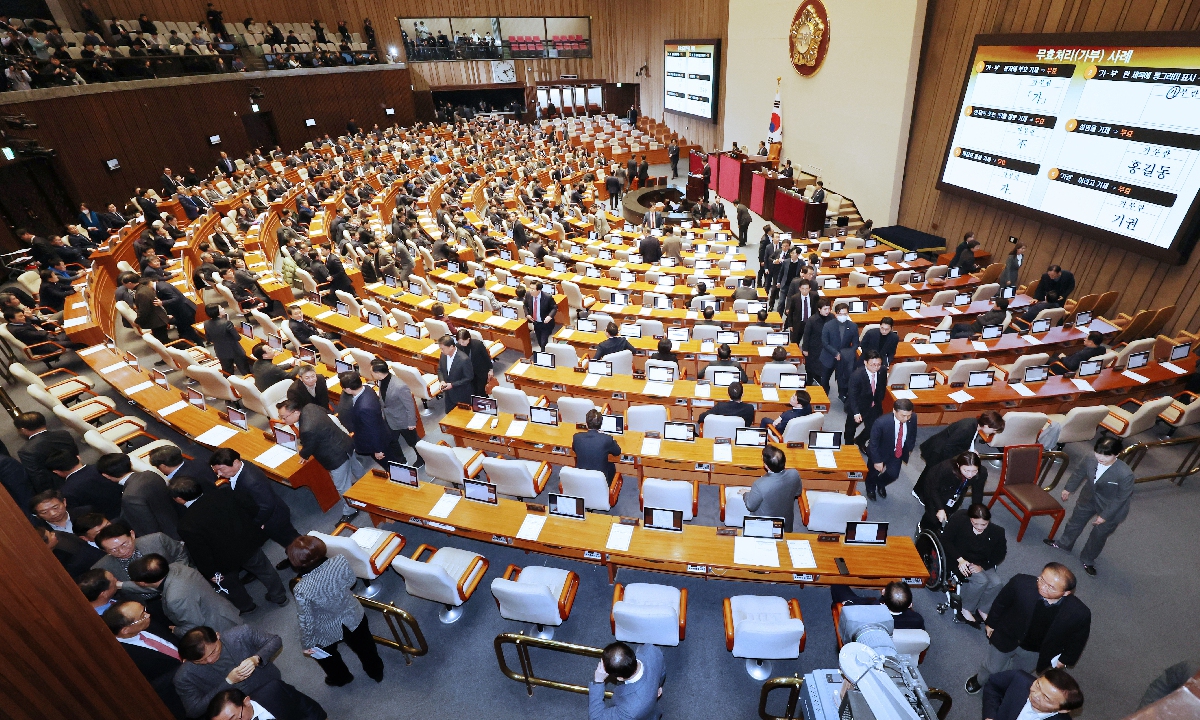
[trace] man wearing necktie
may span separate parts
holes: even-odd
[[[865,451],[867,436],[875,421],[881,414],[882,404],[886,390],[886,384],[882,369],[882,360],[876,351],[869,350],[863,353],[864,364],[851,375],[849,386],[844,437],[846,443],[853,442]],[[860,436],[856,436],[859,423],[868,431]]]
[[[141,603],[131,601],[114,604],[102,615],[102,619],[174,716],[178,718],[186,717],[186,712],[172,682],[172,678],[181,664],[180,657],[169,628],[158,626]]]
[[[894,402],[892,414],[879,417],[871,426],[870,439],[867,453],[869,468],[865,483],[867,499],[875,501],[877,491],[879,496],[887,497],[886,486],[898,478],[903,464],[907,463],[911,452],[916,443],[917,422],[912,401],[907,399],[899,399]]]
[[[532,321],[537,342],[540,350],[544,351],[555,325],[554,318],[557,310],[557,306],[553,298],[546,292],[544,283],[539,283],[536,291],[526,296],[524,303],[526,314]]]

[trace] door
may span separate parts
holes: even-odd
[[[627,116],[630,107],[637,105],[639,84],[625,83],[606,83],[603,88],[604,104],[605,112],[614,114],[619,117]]]
[[[258,113],[242,114],[242,120],[251,148],[259,148],[268,151],[279,145],[275,122],[271,111],[263,111]]]

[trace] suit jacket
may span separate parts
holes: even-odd
[[[955,421],[930,437],[920,445],[920,449],[927,468],[931,468],[942,461],[953,457],[969,449],[978,429],[978,423],[976,418],[971,417]]]
[[[215,354],[221,359],[246,358],[245,352],[240,343],[241,336],[234,327],[233,323],[225,317],[209,319],[205,322],[203,328],[206,339],[213,344]]]
[[[142,555],[157,554],[161,555],[171,563],[191,564],[191,558],[183,544],[161,533],[135,537],[135,550]],[[93,563],[92,567],[107,570],[125,584],[121,592],[134,595],[140,602],[146,597],[155,597],[158,591],[138,587],[131,582],[126,567],[122,562],[108,554],[104,554]]]
[[[1027,632],[1037,604],[1044,602],[1037,589],[1037,577],[1026,574],[1017,574],[1011,578],[998,594],[987,617],[986,624],[994,630],[989,642],[1001,652],[1010,652],[1017,648]],[[1060,662],[1070,667],[1077,663],[1089,637],[1091,616],[1089,608],[1073,593],[1060,599],[1061,607],[1050,626],[1040,647],[1031,650],[1040,654],[1035,671],[1040,672],[1050,666],[1051,659],[1061,654]]]
[[[850,415],[861,415],[864,422],[871,422],[882,413],[882,404],[887,391],[886,372],[882,367],[877,373],[874,392],[872,392],[869,374],[865,366],[853,371],[850,377],[847,396]]]
[[[910,454],[916,443],[917,427],[917,416],[913,414],[905,425],[901,458],[896,458],[894,453],[896,441],[895,432],[895,418],[893,413],[886,413],[874,421],[871,430],[868,451],[868,462],[872,465],[881,463],[885,465],[885,471],[894,478],[898,478],[901,464],[908,462]]]
[[[626,350],[634,351],[633,346],[629,343],[628,339],[622,336],[617,336],[608,338],[598,344],[595,359],[601,360],[608,355]]]
[[[1120,523],[1127,517],[1134,488],[1135,480],[1133,472],[1123,460],[1117,460],[1093,483],[1098,463],[1093,453],[1088,453],[1079,463],[1066,484],[1065,489],[1070,492],[1081,490],[1077,500],[1077,506],[1093,508],[1105,522]]]
[[[174,502],[162,476],[153,471],[136,472],[126,480],[122,497],[122,515],[138,536],[161,532],[176,540],[182,540],[178,528],[180,506]]]
[[[604,697],[605,683],[589,682],[589,720],[656,720],[663,715],[658,706],[658,692],[666,678],[665,662],[661,649],[654,645],[644,644],[635,650],[637,658],[642,664],[643,672],[640,680],[634,684],[622,683],[613,688],[612,705],[607,705]]]
[[[279,528],[291,524],[291,515],[289,506],[273,491],[272,483],[258,467],[243,460],[241,471],[233,491],[252,501],[257,509],[254,519],[255,526],[264,528],[268,534],[272,534],[272,528]]]
[[[482,382],[486,382],[487,373],[493,370],[493,362],[487,347],[479,340],[472,338],[468,347],[468,355],[470,356],[473,369],[474,381],[477,385]],[[462,349],[460,344],[459,350],[461,353]]]
[[[818,188],[813,194],[811,201],[815,203],[825,202],[826,191],[822,188]]]
[[[573,436],[572,447],[575,457],[575,466],[581,469],[602,471],[605,475],[606,481],[611,484],[615,475],[615,463],[608,459],[610,455],[621,456],[621,451],[620,447],[613,437],[596,430],[590,430],[579,432]]]
[[[364,455],[372,455],[384,451],[389,442],[383,419],[381,403],[373,388],[365,387],[356,398],[347,392],[343,392],[340,399],[338,411],[338,418],[353,435],[354,452]]]
[[[167,479],[167,482],[176,477],[188,477],[203,483],[204,487],[206,491],[215,486],[217,478],[211,467],[205,462],[194,458],[192,459],[184,459],[183,464],[176,469]]]
[[[650,264],[656,264],[660,262],[663,254],[662,245],[661,241],[655,237],[647,237],[640,241],[639,246],[639,252],[642,256],[643,262]],[[651,215],[651,212],[646,215]]]
[[[682,262],[681,254],[682,246],[682,239],[674,235],[665,235],[661,240],[662,250],[661,257],[670,257],[675,259],[678,263]]]
[[[390,429],[395,431],[417,426],[417,412],[414,395],[404,382],[394,375],[390,375],[380,382],[381,401],[384,420]],[[489,357],[488,362],[488,370],[492,365]]]
[[[440,356],[438,364],[438,377],[440,381],[451,386],[443,391],[447,409],[451,409],[458,403],[468,403],[473,392],[474,369],[470,356],[460,348],[456,350],[453,364],[447,373],[447,358],[444,354]]]
[[[1082,362],[1102,355],[1107,351],[1103,345],[1095,347],[1084,347],[1072,354],[1063,358],[1060,362],[1069,370],[1074,371],[1078,371],[1079,367]]]
[[[824,354],[823,333],[824,326],[834,321],[832,315],[823,316],[818,313],[809,317],[804,326],[801,343],[802,350],[806,353],[806,368],[808,363],[814,363],[820,366],[825,364],[822,358]],[[813,371],[809,370],[809,374],[811,377]]]
[[[880,605],[882,599],[880,595],[876,594],[864,596],[857,593],[848,586],[844,585],[834,585],[830,587],[832,602],[844,605]],[[925,629],[925,624],[922,616],[910,607],[899,613],[892,613],[893,620],[895,629]]]
[[[542,316],[542,322],[553,325],[557,310],[557,306],[552,296],[547,293],[537,293],[536,295],[539,299]],[[532,321],[535,317],[533,302],[535,295],[532,293],[527,295],[524,301],[524,305],[527,316]]]
[[[991,720],[1017,720],[1028,700],[1030,691],[1036,677],[1022,670],[1012,669],[992,674],[982,690],[982,717]],[[1046,719],[1049,720],[1068,720],[1071,716],[1069,712],[1061,712]]]
[[[859,367],[863,366],[865,356],[868,351],[873,350],[879,353],[883,361],[883,368],[884,372],[889,367],[895,356],[899,341],[899,334],[894,330],[885,336],[876,328],[871,328],[863,333],[860,342],[860,349],[861,353],[857,362]]]
[[[105,556],[103,551],[89,544],[77,536],[70,533],[55,531],[58,542],[52,552],[61,563],[71,577],[76,577],[89,569]]]
[[[19,461],[5,454],[0,454],[0,483],[9,494],[22,512],[27,512],[29,508],[29,502],[34,494],[33,488],[26,471]]]
[[[328,412],[329,404],[329,398],[327,384],[323,376],[319,374],[313,392],[310,392],[299,378],[295,379],[287,394],[287,398],[296,402],[302,406],[314,404]]]
[[[750,490],[743,498],[748,510],[755,515],[784,518],[784,527],[787,532],[792,532],[794,523],[794,513],[796,506],[796,498],[800,495],[802,488],[801,478],[795,469],[788,468],[780,473],[769,472],[755,481]]]
[[[987,465],[982,463],[977,475],[966,482],[956,473],[953,456],[939,463],[927,472],[922,473],[921,481],[915,491],[922,501],[930,511],[945,510],[948,516],[953,514],[962,504],[969,493],[972,503],[984,503],[984,491],[987,481]]]
[[[221,633],[242,624],[237,608],[226,598],[218,594],[196,569],[182,564],[171,564],[160,588],[163,608],[167,616],[175,626],[174,633],[181,637],[188,631],[199,626],[208,626]]]
[[[35,493],[51,489],[59,489],[64,481],[58,476],[45,469],[44,464],[47,458],[53,453],[62,450],[78,456],[79,451],[73,436],[65,430],[47,430],[29,438],[18,452],[17,456],[24,468]]]
[[[116,518],[121,515],[122,497],[122,489],[120,485],[103,477],[94,465],[86,465],[65,479],[59,489],[71,509],[87,506],[109,518]]]
[[[163,309],[175,318],[175,324],[190,324],[195,321],[196,307],[195,303],[168,282],[154,282],[156,297],[163,302]]]
[[[1005,267],[997,281],[1002,287],[1007,286],[1012,286],[1017,284],[1020,267],[1016,256],[1009,254],[1005,261]]]
[[[749,403],[738,401],[726,400],[717,403],[710,409],[705,412],[698,418],[698,422],[702,424],[708,415],[739,417],[744,418],[746,427],[752,427],[756,411],[753,405]]]
[[[206,488],[203,495],[186,508],[179,523],[179,530],[186,543],[196,567],[204,578],[211,578],[217,571],[225,574],[238,573],[242,564],[259,550],[267,538],[252,520],[258,508],[250,500],[224,486]],[[137,538],[139,546],[143,538]]]
[[[183,209],[188,220],[195,220],[200,214],[200,207],[194,199],[190,196],[180,194],[178,198],[179,203]]]
[[[121,642],[120,644],[134,662],[137,667],[169,709],[174,717],[182,719],[186,717],[186,713],[176,692],[172,680],[182,661],[164,653],[129,643]],[[175,640],[168,628],[160,626],[152,621],[148,631],[163,642],[174,647]]]
[[[272,702],[288,691],[297,692],[283,683],[279,669],[271,660],[282,650],[282,641],[279,636],[245,625],[240,625],[221,634],[222,649],[220,655],[213,664],[200,665],[190,662],[183,663],[174,677],[174,685],[190,718],[201,716],[213,696],[223,689],[234,687],[253,697],[277,718],[289,717],[282,713],[277,702]],[[261,658],[262,664],[243,682],[231,686],[224,680],[230,670],[245,659],[256,655]]]
[[[284,368],[267,359],[257,360],[251,365],[251,372],[254,378],[256,388],[261,392],[277,383],[287,379],[287,374]]]
[[[833,368],[838,361],[835,356],[840,353],[843,361],[847,360],[847,353],[852,353],[859,345],[859,334],[857,325],[852,321],[844,323],[840,322],[831,314],[830,321],[826,323],[822,329],[822,345],[820,362],[827,368]]]
[[[340,467],[347,461],[354,450],[354,441],[339,427],[333,422],[327,411],[314,404],[308,404],[301,409],[299,424],[299,453],[302,458],[314,457],[325,469],[331,471]]]

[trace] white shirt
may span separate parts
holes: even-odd
[[[445,355],[446,361],[446,373],[448,379],[450,374],[453,363],[459,351],[455,347],[455,352],[449,355]]]
[[[275,720],[275,716],[268,711],[261,705],[252,699],[251,700],[252,707],[254,711],[254,716],[252,720]]]
[[[245,469],[245,464],[243,461],[237,473],[233,477],[229,478],[229,485],[231,489],[236,489],[236,485],[241,473]]]
[[[1115,461],[1108,465],[1097,462],[1097,469],[1095,477],[1093,479],[1093,484],[1097,483],[1101,476],[1111,467],[1115,465]]]
[[[1046,712],[1039,712],[1033,709],[1029,700],[1027,700],[1017,718],[1017,720],[1043,720],[1058,714],[1058,711]]]
[[[130,638],[125,638],[117,637],[118,642],[133,645],[158,652],[162,652],[157,648],[151,647],[140,636],[145,635],[165,645],[172,646],[176,643],[164,639],[152,633],[144,631]]]

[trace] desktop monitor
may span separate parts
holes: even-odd
[[[1043,382],[1047,380],[1049,376],[1049,365],[1028,366],[1024,372],[1022,382],[1027,384],[1030,383]]]
[[[422,327],[412,323],[405,323],[404,328],[404,335],[409,338],[418,339],[422,337]]]
[[[1080,363],[1079,369],[1076,373],[1076,377],[1086,377],[1098,375],[1102,371],[1103,365],[1103,361],[1099,360],[1088,360]]]
[[[952,279],[957,278],[961,276],[961,268],[955,267],[950,269],[948,273],[948,277]]]
[[[556,272],[563,273],[567,272],[567,267],[565,263],[560,262],[556,262],[552,264],[552,269]]]
[[[654,298],[654,309],[672,309],[672,300],[664,295],[656,295]]]
[[[1033,321],[1030,328],[1030,333],[1043,333],[1048,331],[1051,326],[1051,320],[1047,318],[1041,318]]]
[[[886,257],[882,255],[876,255],[872,258],[872,262],[874,266],[884,266],[889,264]]]
[[[387,461],[389,480],[395,483],[414,488],[419,488],[418,472],[415,467],[403,463],[392,461]]]
[[[1168,361],[1173,362],[1183,360],[1187,358],[1191,350],[1191,346],[1185,343],[1183,344],[1178,344],[1171,347]]]
[[[843,258],[838,261],[838,268],[847,268],[854,267],[855,265],[853,260],[849,258]]]
[[[498,401],[490,397],[473,395],[470,398],[470,404],[473,412],[494,416],[498,416]]]
[[[987,387],[993,385],[995,378],[995,371],[991,370],[973,371],[969,373],[967,386],[972,388],[981,387]]]
[[[950,341],[950,330],[934,330],[930,332],[929,339],[929,343],[946,343]]]
[[[884,285],[884,279],[880,276],[873,275],[868,277],[867,282],[867,287],[880,287]]]
[[[581,520],[585,519],[585,500],[581,497],[560,494],[550,493],[548,497],[548,514],[552,516]]]
[[[509,305],[501,305],[501,316],[507,320],[515,320],[519,318],[517,310]]]
[[[439,303],[448,305],[454,303],[451,293],[447,290],[439,289],[436,294],[436,298]]]
[[[611,362],[599,360],[592,360],[588,362],[587,370],[587,374],[608,377],[612,377],[612,366]]]
[[[254,328],[252,324],[243,320],[240,324],[240,333],[245,337],[253,339],[254,337]]]
[[[500,260],[510,261],[512,260],[512,256],[510,251],[506,250],[500,250]]]
[[[349,315],[349,309],[346,303],[341,301],[337,301],[335,305],[335,309],[338,314],[348,317]]]
[[[765,447],[767,443],[767,430],[758,428],[735,428],[734,444],[738,446],[753,447]]]
[[[675,370],[671,367],[656,365],[648,365],[646,368],[646,378],[647,382],[672,383],[675,381]]]
[[[777,385],[778,389],[789,390],[797,390],[806,386],[806,373],[781,373],[778,377],[778,381]]]
[[[689,328],[683,327],[672,327],[666,329],[666,335],[667,339],[673,342],[688,342],[690,338],[690,332]]]
[[[192,405],[202,409],[206,408],[204,395],[200,392],[192,388],[187,388],[187,400]]]
[[[453,261],[447,261],[447,271],[451,273],[459,273],[461,269],[460,263]]]
[[[276,334],[267,334],[266,338],[269,346],[270,347],[277,350],[283,349],[284,343],[283,338]]]
[[[667,422],[664,426],[663,438],[669,440],[691,442],[695,440],[696,430],[696,426],[694,423],[676,422]]]
[[[745,516],[743,520],[742,537],[748,537],[778,540],[782,539],[784,534],[784,518],[759,516]]]
[[[557,426],[559,423],[558,413],[556,409],[543,407],[531,406],[529,409],[529,420],[536,424],[552,426]]]
[[[389,288],[397,288],[399,280],[395,277],[390,275],[385,275],[383,278],[385,285]]]
[[[886,545],[887,539],[888,523],[863,522],[847,521],[844,543],[848,545]]]
[[[619,326],[619,335],[628,338],[642,338],[642,327],[635,323],[624,323]]]
[[[916,298],[906,298],[902,300],[902,305],[901,309],[905,311],[916,311],[920,309],[921,305],[920,299]]]
[[[790,341],[791,337],[788,332],[768,332],[763,343],[767,346],[786,346]]]
[[[533,366],[550,369],[555,369],[555,357],[553,354],[546,352],[535,352],[533,355]]]
[[[735,369],[726,370],[724,369],[717,369],[712,372],[712,383],[718,387],[727,387],[733,383],[740,381],[741,374],[739,370]]]
[[[676,283],[676,278],[672,275],[668,275],[664,274],[659,276],[655,287],[674,287]]]
[[[346,372],[352,372],[356,371],[356,366],[352,363],[339,359],[335,361],[335,371],[339,374]]]
[[[954,306],[963,306],[970,305],[972,301],[972,295],[965,293],[957,293],[953,302]]]
[[[590,319],[577,319],[576,324],[576,330],[583,332],[588,332],[592,333],[597,332],[597,321]]]
[[[317,354],[315,349],[305,346],[300,346],[298,349],[298,357],[300,361],[305,363],[314,364],[317,362]]]
[[[484,305],[482,299],[475,297],[467,297],[465,301],[467,309],[473,312],[484,312]]]
[[[368,311],[366,314],[368,324],[375,327],[380,328],[384,327],[384,323],[383,316],[374,312]]]
[[[936,383],[936,377],[934,373],[914,373],[909,376],[908,387],[909,390],[919,390],[932,389]]]
[[[1148,365],[1150,358],[1151,351],[1148,350],[1130,354],[1127,358],[1126,370],[1134,370]]]
[[[716,343],[723,344],[736,345],[741,342],[741,337],[739,332],[735,330],[719,330],[717,333]]]
[[[825,278],[822,284],[822,289],[829,290],[839,289],[841,285],[840,281],[836,278]]]
[[[982,328],[982,339],[986,340],[999,338],[1003,333],[1003,328],[999,325],[989,325]]]
[[[747,301],[746,306],[746,313],[750,315],[756,315],[761,310],[767,308],[767,304],[761,301]]]
[[[494,505],[498,505],[497,489],[495,484],[467,479],[463,483],[463,497],[468,500]]]
[[[1092,320],[1092,313],[1087,311],[1082,311],[1077,314],[1075,320],[1075,326],[1081,328],[1090,324]]]
[[[1006,299],[1014,299],[1016,292],[1016,288],[1012,286],[1007,286],[1002,288],[1000,292],[1000,297]]]
[[[918,259],[918,252],[906,252],[903,257],[903,261],[908,262],[914,261]]]
[[[420,296],[424,296],[425,292],[425,288],[422,284],[412,280],[409,284],[409,293]]]
[[[163,388],[170,388],[170,384],[166,374],[161,371],[154,369],[150,369],[150,375],[153,382]]]
[[[808,445],[809,449],[832,450],[840,450],[842,446],[842,432],[810,431]]]
[[[623,435],[624,425],[624,420],[623,415],[603,415],[601,425],[600,432],[611,435]]]
[[[643,524],[646,529],[662,530],[676,532],[682,532],[683,526],[683,512],[680,510],[657,508],[646,506],[643,512]]]

